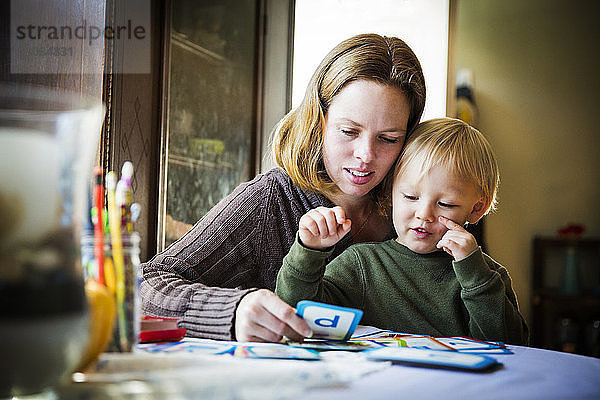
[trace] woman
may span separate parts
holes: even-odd
[[[143,310],[145,314],[181,318],[180,327],[187,327],[188,335],[215,339],[247,341],[278,341],[284,336],[299,341],[311,334],[308,324],[273,293],[277,273],[294,240],[300,217],[312,208],[342,206],[352,221],[352,231],[338,243],[332,258],[355,242],[382,241],[393,237],[393,227],[385,212],[387,194],[383,188],[408,134],[420,120],[425,101],[425,85],[420,63],[410,48],[400,39],[365,33],[343,41],[326,56],[313,75],[301,105],[285,116],[274,130],[273,153],[279,167],[239,186],[208,213],[184,236],[144,265],[142,286]]]

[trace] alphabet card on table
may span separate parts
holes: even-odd
[[[346,340],[350,338],[358,324],[363,314],[361,310],[305,300],[296,303],[297,314],[305,319],[313,332],[313,338],[321,338],[333,340]]]

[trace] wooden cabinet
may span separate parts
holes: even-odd
[[[580,239],[574,240],[544,237],[536,237],[533,241],[533,280],[532,301],[533,323],[531,329],[533,346],[600,357],[600,239]]]

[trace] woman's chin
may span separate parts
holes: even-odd
[[[373,189],[373,185],[369,183],[368,184],[358,185],[348,183],[339,185],[338,186],[343,194],[349,196],[357,198],[363,197],[369,194],[369,192]]]

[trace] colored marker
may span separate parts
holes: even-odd
[[[121,220],[121,229],[128,233],[133,232],[133,227],[130,207],[132,200],[131,182],[133,175],[133,165],[130,161],[126,161],[123,165],[121,178],[117,184],[115,193],[117,206],[119,207]]]
[[[103,169],[98,167],[94,169],[95,183],[93,191],[94,203],[96,210],[96,219],[94,223],[94,253],[97,263],[97,279],[100,284],[104,284],[104,242],[103,221],[102,214],[104,206],[104,190],[102,182]]]
[[[141,205],[138,203],[133,203],[130,208],[131,213],[131,217],[132,223],[135,223],[138,219],[141,213]]]
[[[111,257],[106,257],[104,266],[105,276],[105,282],[106,286],[111,294],[111,295],[116,296],[116,283],[114,267]]]
[[[124,350],[128,348],[126,311],[125,296],[125,270],[122,247],[120,223],[120,213],[115,203],[116,175],[112,170],[106,176],[106,184],[108,204],[108,211],[113,260],[115,269],[116,283],[117,311],[119,326],[120,349]]]

